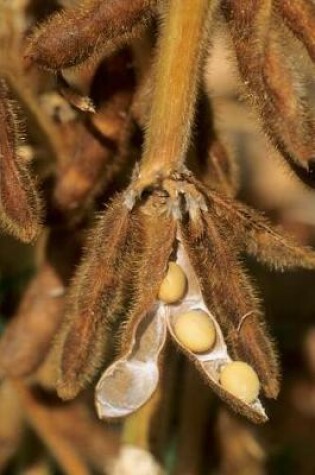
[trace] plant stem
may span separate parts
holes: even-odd
[[[159,388],[148,402],[137,411],[129,416],[125,419],[123,432],[122,439],[122,443],[132,445],[145,450],[150,451],[150,433],[152,418],[157,410],[160,402],[160,393]]]
[[[197,90],[198,75],[201,63],[204,40],[210,6],[215,2],[211,0],[170,0],[166,17],[162,26],[155,68],[155,81],[152,100],[151,114],[148,125],[143,156],[140,166],[139,183],[143,187],[150,185],[157,179],[168,176],[183,164],[189,141]]]

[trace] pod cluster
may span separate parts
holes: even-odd
[[[109,418],[125,416],[135,411],[149,399],[157,388],[163,363],[163,350],[168,334],[200,372],[202,377],[217,395],[235,410],[255,422],[264,422],[267,418],[259,396],[276,398],[279,390],[279,369],[274,347],[265,325],[257,296],[249,278],[240,261],[240,253],[246,252],[273,269],[304,267],[310,269],[315,267],[315,256],[312,250],[301,247],[274,227],[261,215],[226,195],[207,189],[189,173],[178,172],[154,189],[137,195],[137,177],[126,192],[118,196],[100,218],[90,237],[84,258],[78,269],[70,291],[67,316],[58,340],[60,358],[59,367],[58,394],[65,399],[72,399],[90,382],[99,377],[95,393],[95,402],[99,418]],[[113,362],[108,360],[114,349],[116,356]]]

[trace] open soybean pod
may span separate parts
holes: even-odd
[[[143,405],[152,395],[156,389],[159,381],[159,371],[160,355],[165,343],[166,335],[165,310],[163,305],[154,305],[152,309],[135,329],[129,349],[104,372],[96,387],[96,406],[99,417],[104,418],[118,417],[125,416],[135,411]]]
[[[101,418],[107,418],[125,416],[133,412],[143,405],[153,394],[158,384],[160,355],[164,345],[168,329],[174,340],[196,366],[206,381],[218,395],[235,409],[255,422],[263,422],[268,419],[258,398],[248,403],[224,389],[220,381],[221,369],[232,362],[220,327],[213,315],[208,308],[203,298],[198,280],[182,244],[179,233],[175,242],[176,262],[183,270],[188,278],[188,284],[185,295],[176,303],[166,304],[162,301],[157,300],[158,292],[157,286],[149,307],[141,314],[140,318],[132,318],[134,323],[132,337],[128,339],[125,351],[119,357],[103,374],[96,388],[96,407]],[[207,351],[200,353],[192,352],[178,337],[176,333],[176,323],[180,315],[191,310],[203,311],[208,317],[215,330],[215,340],[213,346]]]
[[[118,357],[115,362],[105,370],[96,388],[96,407],[100,417],[116,417],[126,415],[136,410],[148,400],[156,388],[159,378],[160,353],[164,345],[166,334],[165,309],[162,303],[157,302],[157,296],[170,255],[175,237],[175,223],[173,219],[165,214],[159,214],[159,210],[154,208],[154,198],[152,207],[146,206],[135,211],[143,224],[143,234],[137,237],[143,242],[143,250],[136,270],[133,275],[135,292],[130,310],[126,312],[119,332],[121,337],[119,340],[121,349]]]
[[[199,280],[204,299],[209,309],[215,316],[220,325],[234,360],[243,360],[255,368],[260,378],[263,390],[267,397],[276,397],[279,390],[279,373],[276,355],[268,334],[264,326],[258,302],[254,290],[237,257],[235,249],[231,246],[230,237],[217,220],[215,222],[209,215],[204,215],[202,232],[189,222],[186,226],[182,226],[183,242],[188,255]]]
[[[220,381],[221,372],[223,368],[230,364],[232,360],[227,347],[223,333],[214,315],[209,309],[203,297],[197,275],[189,259],[182,241],[182,237],[178,233],[178,245],[176,262],[182,267],[188,278],[188,286],[187,293],[184,299],[176,305],[171,306],[167,306],[167,313],[166,317],[169,330],[173,338],[178,344],[182,350],[196,366],[205,380],[219,397],[228,403],[235,411],[240,413],[255,422],[263,422],[267,420],[267,416],[261,403],[257,397],[252,403],[246,403],[241,399],[224,389]],[[193,352],[188,347],[183,345],[176,335],[175,327],[178,316],[192,310],[203,311],[208,317],[215,329],[216,333],[216,338],[213,346],[207,351],[200,353]]]

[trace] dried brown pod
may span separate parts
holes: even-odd
[[[309,0],[297,0],[293,2],[289,0],[275,0],[274,4],[278,14],[282,20],[299,40],[303,43],[313,61],[315,60],[315,43],[314,38],[315,16],[315,7],[313,2]]]
[[[248,207],[241,205],[238,211],[242,209],[241,213],[237,212],[240,217],[245,212],[251,224],[250,230],[245,224],[242,232],[248,236],[244,242],[244,248],[247,253],[255,257],[258,261],[272,269],[279,271],[294,269],[301,267],[305,269],[314,269],[314,255],[310,248],[299,246],[292,236],[291,236],[280,227],[272,227],[266,218],[257,212],[250,219]]]
[[[152,199],[152,207],[150,201],[140,210],[143,226],[142,235],[138,234],[138,239],[142,239],[144,243],[139,263],[134,261],[129,263],[131,269],[136,266],[136,271],[132,276],[133,285],[135,289],[132,307],[122,315],[121,327],[119,331],[120,355],[103,376],[98,384],[97,406],[100,415],[104,412],[106,417],[106,405],[113,410],[112,416],[120,416],[130,412],[131,407],[121,407],[121,401],[117,405],[117,410],[115,414],[115,398],[122,394],[127,383],[129,387],[125,403],[134,405],[134,409],[146,400],[153,392],[158,381],[158,373],[157,366],[153,367],[151,375],[152,359],[158,364],[158,356],[163,347],[165,336],[165,329],[159,318],[154,319],[156,308],[156,298],[172,248],[175,236],[175,224],[171,218],[162,213],[159,204],[161,198]],[[143,377],[143,389],[145,393],[145,398],[141,400],[144,394],[137,390],[137,381]],[[141,340],[137,349],[132,351],[137,339]],[[161,226],[161,232],[156,232],[157,226]],[[137,401],[131,400],[133,395]]]
[[[163,207],[166,198],[158,193],[146,201],[144,206],[136,207],[135,211],[142,226],[136,240],[142,242],[142,247],[138,265],[133,276],[135,288],[135,292],[133,298],[133,304],[130,310],[130,314],[126,313],[122,326],[120,342],[122,352],[126,351],[130,345],[130,340],[135,328],[143,318],[147,310],[154,304],[164,275],[166,270],[166,265],[172,252],[176,229],[175,223],[171,216],[167,215]],[[156,231],[159,226],[160,229],[158,233]]]
[[[278,392],[278,368],[273,348],[269,342],[269,336],[263,331],[260,316],[260,310],[251,286],[238,260],[222,234],[219,223],[213,221],[210,217],[206,217],[206,223],[203,233],[194,230],[195,226],[183,226],[184,245],[200,279],[201,287],[207,305],[216,316],[226,337],[230,349],[234,358],[244,360],[251,364],[256,369],[266,394],[270,397],[276,397]],[[248,332],[244,335],[246,316],[251,324],[250,330],[253,334],[251,344],[244,338]]]
[[[271,1],[256,0],[245,5],[241,0],[222,2],[221,8],[229,27],[244,89],[250,101],[257,110],[262,121],[263,128],[273,144],[283,156],[298,176],[310,186],[314,186],[314,153],[315,145],[314,140],[315,120],[303,96],[301,83],[296,73],[284,54],[278,30],[278,25],[273,24],[271,15],[272,11]]]
[[[140,314],[135,305],[135,313],[131,308],[129,319],[129,333],[125,330],[124,339],[128,338],[128,345],[124,345],[126,349],[120,353],[120,357],[105,371],[96,388],[96,405],[100,417],[116,417],[125,415],[135,410],[145,402],[152,394],[156,387],[158,380],[159,356],[164,345],[167,328],[180,347],[196,365],[212,388],[224,399],[228,401],[235,409],[245,414],[256,422],[265,420],[265,415],[260,403],[256,403],[252,406],[247,405],[222,389],[219,383],[219,368],[224,364],[230,361],[220,328],[215,320],[213,320],[217,334],[216,346],[211,351],[198,355],[185,348],[177,339],[173,327],[174,323],[179,314],[192,308],[202,309],[209,314],[209,318],[213,318],[201,295],[197,277],[188,261],[182,246],[178,242],[176,260],[188,275],[189,288],[183,302],[174,305],[167,305],[151,298],[151,302],[142,297],[146,305]],[[140,387],[138,381],[142,382]],[[130,325],[133,323],[133,330]]]
[[[12,94],[7,82],[4,78],[0,78],[0,150],[0,174],[1,178],[0,195],[0,220],[1,227],[17,238],[25,242],[29,242],[35,239],[40,230],[40,222],[41,210],[39,198],[36,191],[34,182],[30,174],[27,164],[19,155],[18,150],[18,146],[23,137],[22,127],[17,104],[13,99]]]
[[[84,260],[74,279],[70,294],[66,320],[63,327],[58,344],[63,347],[63,352],[60,367],[61,372],[58,384],[58,393],[65,399],[72,398],[91,380],[105,356],[107,343],[107,326],[114,317],[114,313],[126,302],[123,294],[116,297],[117,302],[112,298],[120,280],[120,273],[116,271],[124,265],[124,260],[128,247],[128,240],[127,231],[130,218],[127,210],[122,203],[122,197],[118,196],[110,206],[106,213],[100,217],[99,222],[90,238],[88,245],[88,251]]]
[[[273,226],[263,214],[251,208],[243,203],[232,200],[226,197],[222,198],[214,189],[210,193],[206,188],[199,184],[199,188],[203,190],[208,197],[218,218],[222,220],[223,227],[230,220],[237,222],[236,232],[232,234],[240,236],[237,240],[241,250],[255,257],[258,261],[272,269],[280,271],[299,268],[310,269],[314,269],[314,252],[310,247],[301,246],[286,232],[279,226]]]
[[[139,34],[150,20],[155,12],[156,0],[136,0],[132,2],[126,2],[122,0],[82,0],[77,7],[67,9],[54,15],[41,25],[33,34],[30,39],[26,54],[27,59],[43,67],[54,70],[63,69],[81,63],[99,51],[103,54],[107,52],[112,53],[127,43],[130,39]]]

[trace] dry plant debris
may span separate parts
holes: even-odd
[[[261,397],[276,398],[279,391],[279,367],[274,345],[265,324],[259,298],[241,259],[246,253],[273,270],[315,269],[315,251],[301,246],[256,211],[235,198],[238,186],[237,169],[225,140],[216,129],[216,109],[203,81],[203,68],[216,24],[225,25],[225,40],[232,50],[239,72],[242,93],[256,111],[266,136],[299,178],[313,189],[315,164],[314,114],[307,100],[293,56],[286,54],[284,40],[296,37],[314,61],[315,8],[311,1],[261,0],[133,0],[94,0],[49,2],[49,17],[39,22],[44,13],[34,1],[18,1],[0,7],[0,13],[10,27],[0,26],[4,40],[0,62],[0,227],[25,242],[33,241],[42,254],[33,277],[0,340],[0,365],[4,403],[10,390],[18,407],[66,473],[89,473],[71,433],[66,431],[58,412],[63,410],[71,426],[88,404],[84,397],[56,408],[55,390],[62,399],[72,399],[96,380],[95,401],[98,417],[107,419],[127,416],[143,407],[152,397],[167,366],[164,350],[169,337],[195,366],[211,389],[238,413],[257,423],[268,420]],[[254,447],[253,464],[264,457],[245,428],[223,412],[219,423],[241,433],[245,448]],[[19,441],[22,422],[17,422],[15,431],[7,430],[3,463],[10,457]],[[220,442],[227,455],[240,451],[228,439]],[[97,222],[84,240],[95,212],[100,212]],[[35,240],[45,227],[46,246]],[[8,47],[17,56],[11,64],[4,49]],[[87,432],[93,431],[95,422],[87,422]],[[19,142],[26,139],[28,153]],[[50,426],[49,413],[56,415]],[[98,427],[99,440],[105,434]],[[107,201],[105,211],[99,204]]]

